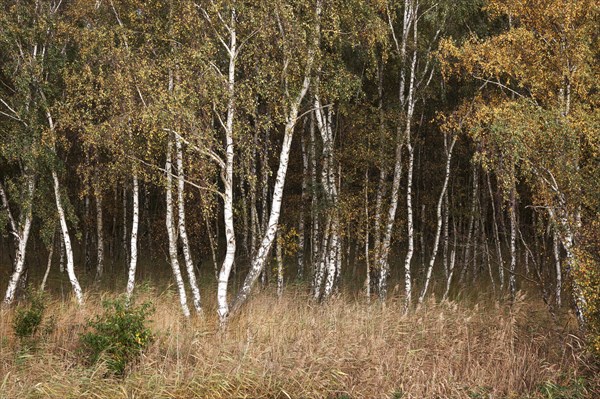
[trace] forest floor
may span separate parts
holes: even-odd
[[[436,303],[432,301],[403,316],[401,297],[391,298],[385,305],[346,294],[340,295],[321,305],[314,303],[302,288],[290,288],[280,300],[269,290],[255,295],[239,315],[235,316],[223,331],[219,328],[211,299],[205,303],[205,316],[186,320],[181,316],[175,289],[159,290],[146,283],[138,288],[136,303],[151,301],[154,306],[149,325],[155,337],[138,361],[128,367],[124,377],[110,376],[104,363],[88,364],[81,352],[80,335],[89,329],[87,322],[103,311],[102,300],[116,296],[110,293],[87,293],[84,307],[56,299],[48,299],[41,328],[34,340],[26,343],[15,335],[13,323],[16,309],[2,310],[0,321],[0,398],[338,398],[549,398],[600,398],[600,378],[592,367],[571,315],[551,316],[543,304],[520,296],[512,306],[487,299],[484,305],[469,301]]]

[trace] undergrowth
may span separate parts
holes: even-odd
[[[124,298],[109,300],[103,302],[104,312],[87,323],[91,330],[81,335],[82,351],[92,365],[101,360],[105,361],[109,372],[119,375],[123,375],[127,366],[137,359],[153,340],[153,335],[148,326],[147,317],[153,312],[151,303],[145,303],[140,306],[129,305]]]
[[[89,294],[84,307],[57,301],[47,302],[45,313],[54,317],[56,329],[42,337],[43,343],[36,353],[20,356],[18,341],[11,326],[17,312],[4,310],[0,323],[0,398],[72,397],[77,398],[348,398],[352,399],[369,398],[547,399],[600,397],[598,374],[586,352],[572,315],[565,314],[554,320],[541,303],[521,298],[511,306],[489,300],[478,305],[428,301],[419,309],[404,316],[402,297],[391,298],[385,305],[341,295],[320,306],[300,289],[289,289],[281,300],[268,291],[257,294],[223,331],[219,326],[215,303],[206,298],[204,317],[187,320],[181,316],[176,292],[148,290],[137,300],[155,303],[152,320],[148,320],[150,307],[125,307],[121,300],[111,300],[105,308],[100,305],[109,294]],[[83,357],[79,338],[83,334],[87,349]]]

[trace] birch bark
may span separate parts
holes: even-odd
[[[317,48],[318,48],[320,36],[320,23],[322,4],[322,0],[316,0],[316,27],[314,35],[313,42],[309,47],[308,54],[308,58],[301,88],[299,92],[295,98],[291,99],[287,114],[284,132],[284,138],[281,149],[279,160],[279,164],[273,191],[270,214],[268,224],[260,245],[256,254],[252,260],[250,270],[237,295],[235,302],[232,307],[234,311],[238,310],[248,297],[255,282],[263,269],[277,231],[283,195],[283,191],[289,160],[291,145],[295,126],[298,119],[299,108],[310,86],[312,66]]]
[[[225,128],[226,140],[226,151],[225,170],[223,175],[224,191],[224,216],[226,247],[226,255],[219,274],[217,293],[218,310],[217,311],[222,325],[225,321],[229,313],[229,306],[227,296],[227,291],[230,273],[235,259],[236,243],[234,226],[233,201],[233,173],[234,151],[233,127],[235,108],[235,71],[237,51],[237,41],[235,24],[236,18],[235,9],[232,9],[229,29],[230,35],[230,42],[226,49],[229,54],[228,81],[228,94],[227,117]]]
[[[553,251],[555,263],[556,280],[555,293],[555,298],[557,307],[561,307],[562,302],[561,298],[562,284],[562,271],[560,257],[559,239],[556,231],[553,231]]]
[[[70,282],[71,282],[77,302],[81,305],[83,304],[83,294],[78,280],[75,274],[74,267],[73,252],[69,233],[65,214],[61,199],[59,179],[55,170],[53,168],[52,174],[54,185],[54,190],[56,205],[59,217],[60,224],[62,232],[67,263],[66,267]]]
[[[179,299],[183,314],[186,318],[190,318],[190,311],[187,303],[187,299],[184,282],[182,277],[178,259],[177,248],[177,241],[173,210],[172,176],[172,142],[171,133],[169,133],[169,137],[167,145],[167,156],[165,168],[166,176],[166,225],[168,236],[170,261],[179,295]]]
[[[179,237],[180,237],[183,250],[184,259],[192,293],[194,307],[198,315],[202,313],[200,290],[197,283],[187,232],[185,218],[185,176],[183,162],[183,152],[181,140],[178,135],[175,135],[176,158],[177,164],[178,202],[178,221]]]
[[[430,282],[433,268],[438,250],[442,227],[442,204],[445,196],[449,181],[451,168],[451,161],[453,149],[456,142],[456,136],[454,136],[451,144],[448,149],[445,171],[445,176],[441,193],[438,200],[436,209],[437,215],[437,224],[436,235],[434,239],[432,252],[426,274],[425,283],[423,288],[419,297],[418,303],[422,304],[427,292]]]
[[[7,213],[10,224],[11,232],[17,244],[16,255],[15,254],[13,273],[11,274],[3,302],[6,305],[10,305],[14,300],[17,287],[25,266],[25,257],[32,221],[32,203],[35,190],[35,179],[33,175],[26,176],[27,194],[22,210],[21,219],[19,223],[16,222],[11,212],[6,191],[0,182],[0,198],[2,201],[2,206]]]
[[[130,246],[130,253],[128,273],[128,280],[126,290],[127,299],[130,300],[133,294],[135,283],[137,264],[137,242],[139,219],[139,184],[137,171],[134,169],[132,179],[133,183],[132,200],[133,209],[132,210],[132,222]]]

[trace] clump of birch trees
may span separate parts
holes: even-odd
[[[128,299],[133,295],[144,259],[168,259],[184,317],[203,314],[203,297],[215,295],[221,324],[241,308],[255,290],[275,285],[280,296],[291,281],[301,281],[317,301],[325,301],[343,287],[360,287],[367,300],[401,294],[408,312],[432,295],[445,300],[468,290],[490,290],[496,297],[514,299],[519,289],[532,286],[552,309],[572,304],[582,325],[596,325],[598,302],[597,226],[599,218],[598,116],[597,9],[590,1],[551,1],[556,13],[549,15],[543,2],[461,2],[418,0],[337,1],[327,0],[277,1],[209,0],[190,1],[40,0],[32,2],[5,0],[0,18],[0,189],[3,263],[7,262],[3,302],[9,306],[35,276],[65,271],[77,302],[84,305],[86,288],[110,278],[125,279]],[[32,246],[49,256],[41,272],[33,261]],[[204,288],[208,279],[217,283],[216,293]]]

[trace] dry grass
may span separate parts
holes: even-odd
[[[572,384],[587,373],[579,347],[581,343],[570,328],[572,324],[568,318],[555,323],[540,305],[521,299],[511,307],[491,303],[485,306],[453,303],[430,303],[405,317],[401,312],[401,301],[392,299],[385,307],[377,302],[367,304],[344,295],[318,306],[301,292],[290,290],[280,301],[268,292],[255,296],[241,314],[232,320],[225,331],[219,331],[211,302],[207,306],[207,317],[186,322],[180,317],[174,292],[170,290],[160,293],[149,290],[137,300],[153,300],[156,306],[151,327],[158,337],[138,364],[133,367],[125,378],[106,378],[104,365],[89,367],[82,363],[77,351],[79,334],[85,329],[85,321],[100,311],[101,294],[88,295],[85,308],[53,300],[46,313],[55,319],[55,330],[41,338],[37,350],[24,350],[12,333],[13,310],[3,311],[0,323],[0,398],[343,398],[549,398],[540,387],[544,384],[549,387]],[[585,396],[594,398],[594,377],[587,376],[587,388],[577,388]]]

